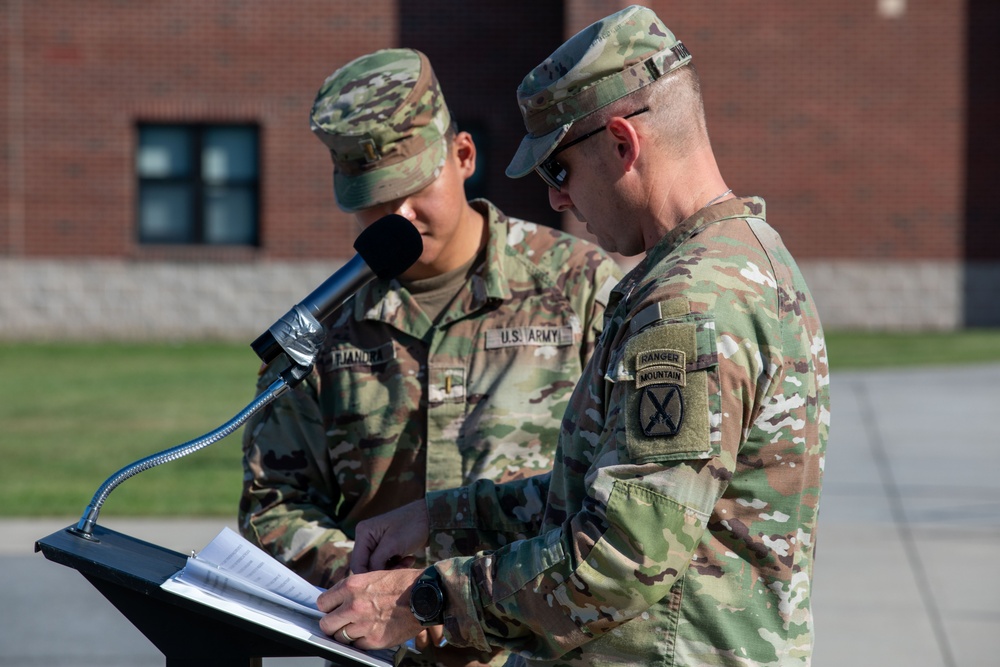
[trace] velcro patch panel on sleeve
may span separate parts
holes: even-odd
[[[634,378],[634,383],[625,384],[626,400],[625,408],[626,432],[624,455],[628,461],[640,462],[680,460],[709,458],[717,452],[710,435],[710,414],[714,409],[708,393],[708,373],[716,372],[713,338],[698,336],[699,323],[698,319],[648,326],[625,343],[625,375]],[[700,350],[699,343],[713,348]]]

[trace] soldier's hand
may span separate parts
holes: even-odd
[[[351,558],[351,572],[361,573],[398,567],[398,563],[405,562],[408,557],[416,554],[426,547],[428,541],[429,519],[424,501],[418,500],[385,514],[362,521],[357,525],[355,532],[355,541]]]
[[[389,572],[379,572],[349,576],[327,591],[321,594],[317,600],[317,607],[326,614],[319,622],[322,631],[342,643],[348,643],[365,650],[380,649],[400,645],[419,634],[423,629],[409,608],[410,589],[424,570],[416,569],[400,569]]]
[[[444,645],[444,628],[440,625],[429,627],[416,636],[414,644],[417,649],[422,652],[426,652],[435,647]]]
[[[427,628],[415,638],[414,643],[416,650],[420,653],[407,652],[403,658],[396,663],[400,667],[427,667],[431,665],[438,667],[489,667],[493,658],[500,653],[502,649],[495,649],[491,652],[484,652],[474,648],[459,647],[447,643],[444,638],[444,627],[439,625]]]

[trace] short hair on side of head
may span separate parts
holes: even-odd
[[[683,155],[691,152],[696,147],[709,141],[699,75],[693,63],[689,63],[659,80],[632,93],[590,114],[586,125],[588,129],[606,125],[613,117],[623,117],[645,106],[651,110],[643,114],[632,119],[656,130],[652,135],[656,143],[675,155]]]
[[[649,86],[649,98],[647,102],[651,109],[651,120],[660,131],[658,136],[664,140],[664,147],[678,155],[685,155],[709,141],[705,111],[699,75],[693,63],[689,63],[653,85]]]

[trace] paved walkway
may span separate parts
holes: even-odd
[[[838,373],[832,382],[833,421],[821,508],[813,606],[818,635],[813,667],[886,667],[993,667],[1000,663],[995,634],[1000,630],[1000,580],[994,564],[1000,551],[1000,435],[992,420],[1000,408],[1000,364],[988,366]],[[0,667],[75,667],[164,665],[163,657],[78,573],[32,553],[33,541],[75,522],[76,516],[59,520],[0,521]],[[101,523],[118,531],[183,552],[202,547],[225,525],[224,521],[130,521],[110,519]],[[322,665],[315,659],[267,659],[265,667]]]

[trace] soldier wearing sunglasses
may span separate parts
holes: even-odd
[[[778,234],[766,221],[762,198],[734,196],[720,173],[708,137],[698,79],[687,50],[651,10],[634,5],[594,24],[570,39],[525,78],[517,93],[527,133],[506,173],[515,178],[537,172],[549,187],[550,204],[585,221],[602,246],[628,256],[646,255],[612,292],[604,333],[567,406],[553,470],[547,475],[499,485],[483,481],[455,490],[446,490],[359,525],[351,577],[319,598],[328,633],[349,622],[362,647],[391,646],[416,633],[430,613],[444,624],[447,641],[466,646],[501,646],[515,653],[514,665],[808,666],[814,641],[810,599],[819,499],[829,424],[828,366],[823,330],[806,282]],[[438,560],[426,570],[374,571],[428,546]]]

